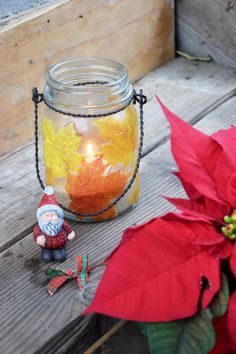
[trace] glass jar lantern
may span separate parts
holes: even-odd
[[[141,154],[142,136],[142,123],[140,136],[140,121],[132,100],[139,99],[141,114],[144,95],[135,95],[133,88],[129,81],[126,68],[115,61],[101,58],[92,58],[90,59],[78,59],[65,61],[53,66],[48,70],[46,85],[43,94],[33,93],[33,100],[35,104],[35,114],[37,119],[37,104],[43,100],[46,105],[42,123],[43,146],[46,184],[53,187],[57,201],[65,208],[65,216],[71,219],[89,222],[103,221],[114,218],[135,206],[139,197],[139,176],[138,167]]]

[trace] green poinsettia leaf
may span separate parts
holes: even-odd
[[[214,328],[212,324],[212,312],[208,309],[190,318],[170,322],[154,323],[145,323],[146,330],[142,332],[147,334],[148,341],[151,354],[206,354],[215,346],[215,335]]]
[[[222,316],[226,313],[228,305],[229,297],[229,290],[228,281],[226,275],[223,273],[221,273],[221,288],[214,298],[209,307],[209,309],[211,312],[213,317],[218,317]]]

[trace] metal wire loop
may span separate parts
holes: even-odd
[[[140,94],[137,94],[135,90],[134,91],[133,100],[133,104],[136,104],[137,101],[138,103],[143,105],[147,103],[147,98],[144,94],[143,96],[143,92],[144,91],[140,90]]]
[[[44,99],[44,98],[42,93],[40,94],[35,86],[34,88],[33,86],[32,93],[32,101],[36,104],[37,104],[43,101]]]

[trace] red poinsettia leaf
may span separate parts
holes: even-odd
[[[236,126],[233,126],[228,129],[225,129],[219,130],[213,134],[212,133],[212,138],[220,144],[225,152],[229,155],[231,156],[235,163],[236,163],[236,152],[235,148],[232,148],[235,146],[236,132]]]
[[[230,298],[228,308],[227,324],[229,340],[230,342],[231,349],[236,351],[236,291],[234,291]]]
[[[171,212],[173,213],[167,213],[164,217],[165,220],[172,220],[182,221],[186,223],[194,221],[198,222],[200,227],[201,226],[204,228],[205,232],[193,235],[191,235],[192,239],[192,242],[202,246],[210,246],[208,252],[218,258],[223,259],[228,258],[232,253],[232,249],[233,245],[229,241],[225,239],[221,233],[217,232],[213,226],[209,223],[204,221],[196,216],[196,219],[192,216],[182,213],[182,214]]]
[[[191,200],[194,200],[202,196],[202,194],[189,182],[185,181],[178,171],[177,172],[173,172],[173,173],[180,181],[186,193]]]
[[[202,220],[209,222],[214,220],[222,223],[222,216],[229,214],[231,210],[230,206],[224,203],[219,203],[207,197],[202,196],[194,200],[190,199],[190,200],[179,198],[173,198],[163,197],[168,201],[176,207],[181,211],[189,215],[193,216],[193,221],[197,215]]]
[[[225,192],[227,194],[227,198],[230,203],[235,210],[236,208],[236,171],[233,173],[231,173],[230,177],[229,177]]]
[[[215,220],[215,216],[211,216],[206,213],[206,209],[204,204],[204,200],[202,197],[200,202],[199,202],[195,200],[190,200],[179,198],[172,198],[166,197],[164,198],[176,207],[181,211],[186,212],[191,215],[196,216],[194,215],[200,216],[202,220],[210,223],[210,220]]]
[[[178,218],[177,219],[185,221],[183,222],[188,221],[196,221],[203,222],[202,217],[199,213],[199,215],[195,214],[197,215],[191,215],[191,214],[187,212],[185,213],[186,212],[178,213],[173,212],[171,213],[167,213],[173,215],[174,215]],[[208,222],[204,220],[205,224],[206,223]]]
[[[229,258],[232,254],[233,249],[233,245],[226,239],[221,240],[223,241],[214,244],[209,250],[209,252],[217,257],[218,257],[223,260]]]
[[[173,155],[178,166],[180,174],[185,181],[192,184],[201,194],[219,202],[221,201],[217,191],[215,183],[212,177],[212,173],[214,173],[216,162],[217,159],[222,150],[218,143],[210,137],[194,128],[190,125],[182,120],[173,113],[157,98],[160,105],[164,113],[170,124],[171,130],[171,146]]]
[[[235,277],[236,277],[236,244],[234,244],[232,252],[230,259],[230,268]]]
[[[227,203],[222,201],[223,202],[219,203],[211,199],[204,196],[203,198],[203,202],[205,209],[206,214],[208,215],[215,216],[215,221],[218,221],[221,225],[223,221],[223,216],[228,215],[232,212],[231,211],[232,207]],[[200,200],[199,198],[198,202]]]
[[[226,130],[221,130],[213,134],[212,137],[222,148],[222,152],[219,157],[219,158],[216,162],[216,171],[219,172],[215,174],[214,178],[217,184],[218,191],[222,197],[226,200],[236,209],[236,191],[235,187],[236,183],[235,179],[236,179],[236,145],[235,140],[236,142],[236,127],[232,127]]]
[[[182,220],[171,220],[168,215],[168,219],[158,218],[138,227],[126,230],[122,241],[109,259],[106,270],[91,305],[86,309],[85,314],[96,312],[120,318],[137,321],[169,321],[190,316],[197,312],[197,306],[200,294],[200,282],[203,275],[210,281],[210,288],[205,290],[202,301],[202,307],[206,308],[220,286],[219,259],[208,252],[209,247],[199,245],[193,242],[197,235],[203,239],[209,230],[205,228],[209,224],[192,222],[183,223]]]
[[[211,354],[227,354],[229,351],[228,335],[227,330],[227,315],[223,315],[225,316],[218,317],[213,319],[213,325],[215,330],[216,336],[216,340],[215,347],[208,353]]]

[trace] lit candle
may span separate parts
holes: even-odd
[[[96,155],[95,157],[96,152],[96,148],[90,143],[88,143],[86,147],[86,155],[85,160],[87,163],[91,163],[97,159]]]

